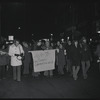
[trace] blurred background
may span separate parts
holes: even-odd
[[[90,39],[92,38],[92,40],[97,40],[99,39],[100,23],[100,9],[99,4],[100,6],[99,0],[93,0],[95,1],[89,0],[40,0],[3,0],[1,1],[0,2],[0,34],[1,36],[6,38],[9,35],[13,35],[19,38],[24,40],[28,40],[35,39],[35,40],[43,38],[50,38],[52,33],[54,39],[67,38],[68,36],[80,38],[80,36],[84,35]],[[79,32],[74,32],[77,31]]]

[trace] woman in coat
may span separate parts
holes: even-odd
[[[20,40],[15,39],[13,44],[9,46],[9,52],[8,53],[10,57],[11,55],[11,65],[13,69],[13,79],[17,81],[21,81],[21,73],[22,59],[21,59],[23,54],[24,57],[24,51],[22,46],[19,41]]]

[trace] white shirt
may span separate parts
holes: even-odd
[[[22,61],[18,59],[15,55],[15,54],[19,54],[23,53],[24,55],[24,51],[21,45],[20,44],[16,47],[13,43],[9,48],[9,52],[8,53],[11,57],[11,66],[18,66],[22,65]]]

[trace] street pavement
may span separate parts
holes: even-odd
[[[55,74],[54,77],[47,77],[41,76],[37,78],[32,77],[31,75],[23,76],[22,77],[21,82],[14,81],[12,78],[12,70],[10,69],[7,75],[7,78],[0,81],[0,98],[73,98],[71,99],[82,98],[100,98],[100,74],[98,69],[98,65],[95,63],[91,65],[91,67],[88,72],[88,77],[87,79],[83,79],[82,72],[81,68],[80,71],[78,75],[79,76],[77,80],[75,81],[65,70],[65,75],[62,76]]]

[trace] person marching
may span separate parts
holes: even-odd
[[[9,52],[8,52],[11,57],[11,65],[13,69],[13,79],[17,81],[21,81],[21,73],[22,59],[23,54],[24,56],[24,51],[22,46],[19,41],[20,40],[15,39],[13,44],[9,46]]]
[[[97,62],[99,63],[99,73],[100,71],[100,40],[99,43],[96,48],[96,51],[94,52],[95,54],[98,58]]]
[[[6,52],[8,52],[6,48],[5,49],[5,44],[4,44],[0,46],[0,80],[3,79],[7,78],[6,77],[7,71],[7,66],[9,63],[9,58],[10,60],[8,53]]]
[[[85,37],[82,37],[81,50],[81,63],[82,67],[83,77],[85,79],[87,79],[88,76],[87,73],[90,67],[90,62],[92,59],[92,58],[89,46],[88,47],[87,41]]]
[[[65,50],[62,44],[60,43],[57,54],[58,60],[58,74],[63,75],[64,75],[64,67],[66,63],[65,62],[65,57],[64,50]]]
[[[41,45],[41,41],[37,41],[36,44],[36,48],[35,46],[34,51],[37,50],[42,50]],[[40,74],[41,73],[43,72],[34,72],[34,68],[33,67],[32,75],[34,78],[38,78]],[[34,63],[33,61],[33,65],[34,67]],[[33,60],[34,60],[34,59],[33,58]]]
[[[24,56],[25,58],[23,60],[23,66],[24,64],[23,73],[24,75],[28,75],[30,71],[29,69],[30,69],[31,56],[31,55],[28,51],[32,50],[31,49],[28,43],[24,41],[22,44],[23,44]]]
[[[68,73],[69,71],[70,75],[72,75],[72,71],[71,60],[71,55],[72,57],[71,52],[71,47],[72,43],[71,40],[69,40],[67,41],[66,50],[67,53],[66,58],[67,64],[66,69]]]
[[[80,58],[81,60],[80,48],[78,40],[74,40],[72,45],[71,48],[71,58],[72,66],[73,76],[74,80],[77,80],[78,76],[78,73],[80,69]]]
[[[44,76],[50,77],[48,76],[52,77],[53,75],[53,70],[46,70],[48,71],[44,71]],[[46,41],[45,45],[46,43],[46,47],[45,50],[49,50],[53,48],[50,46],[50,42],[48,41]]]

